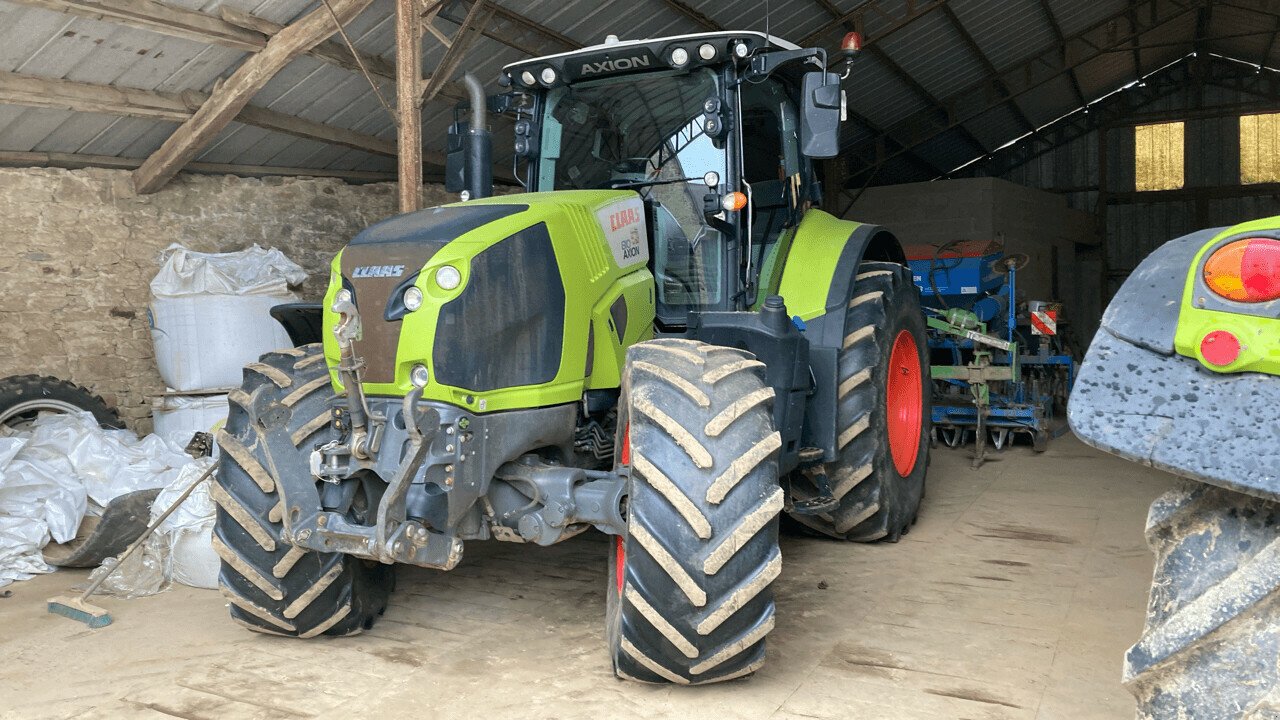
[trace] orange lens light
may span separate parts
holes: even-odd
[[[1269,302],[1280,298],[1280,240],[1265,238],[1250,238],[1229,243],[1216,250],[1206,261],[1203,274],[1206,285],[1216,294],[1229,300],[1247,303]]]
[[[723,208],[728,211],[739,211],[746,207],[747,203],[747,197],[744,193],[738,192],[731,192],[724,196],[722,203]]]

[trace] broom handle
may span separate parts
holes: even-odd
[[[220,461],[214,463],[207,469],[182,493],[176,501],[148,526],[139,538],[135,540],[119,558],[114,566],[91,584],[80,597],[81,601],[87,600],[102,584],[109,577],[124,564],[124,563],[150,536],[192,493],[197,486],[211,475],[220,466]]]

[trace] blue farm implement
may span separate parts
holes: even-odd
[[[968,241],[906,248],[914,282],[920,289],[927,322],[934,393],[932,416],[934,439],[954,448],[975,439],[974,468],[982,465],[988,441],[1000,451],[1018,434],[1027,435],[1037,453],[1044,450],[1049,439],[1065,432],[1065,424],[1055,422],[1056,413],[1064,410],[1075,375],[1075,361],[1064,349],[1058,330],[1059,309],[1055,304],[1036,301],[1018,302],[1016,277],[1018,269],[1025,266],[1029,258],[1020,254],[1005,254],[998,243]]]

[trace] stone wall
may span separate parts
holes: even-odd
[[[127,170],[0,169],[0,376],[31,373],[52,375],[90,387],[118,407],[131,428],[143,433],[150,430],[150,397],[164,390],[155,363],[147,320],[150,281],[158,269],[158,253],[175,241],[198,251],[234,251],[256,244],[277,247],[307,270],[310,277],[300,291],[303,298],[316,299],[324,292],[329,261],[358,230],[395,212],[395,185],[387,183],[356,186],[332,179],[181,175],[157,194],[139,196],[133,190]],[[450,200],[439,186],[428,186],[425,201],[429,206]]]

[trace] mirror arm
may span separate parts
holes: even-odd
[[[747,71],[742,74],[741,79],[749,79],[754,80],[769,76],[779,68],[783,66],[794,62],[813,63],[817,69],[825,70],[827,54],[823,48],[808,48],[796,50],[770,52],[758,54],[751,58],[750,65]]]

